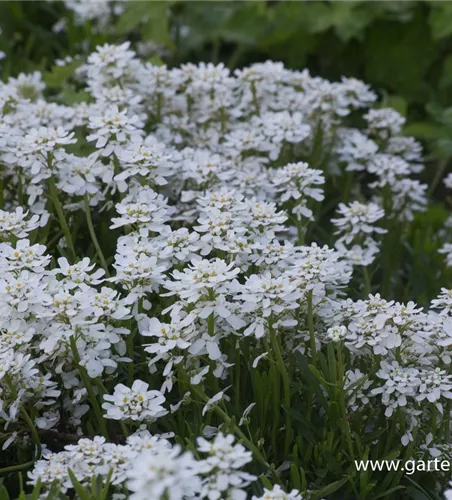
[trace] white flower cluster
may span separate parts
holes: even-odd
[[[116,385],[113,396],[105,395],[103,407],[107,412],[106,417],[117,420],[124,420],[131,419],[136,421],[153,420],[166,414],[167,412],[161,405],[165,400],[164,396],[158,391],[153,390],[148,391],[149,384],[139,380],[135,380],[131,388],[128,388],[122,384]]]
[[[376,375],[385,381],[384,386],[373,389],[372,394],[382,394],[382,401],[386,406],[385,416],[390,417],[396,408],[406,406],[409,398],[414,398],[418,403],[426,399],[430,402],[436,404],[442,414],[443,410],[441,403],[435,403],[442,398],[452,399],[452,375],[448,375],[445,370],[419,370],[415,368],[403,368],[395,361],[391,365],[383,361],[381,369]]]
[[[445,415],[445,409],[452,398],[452,377],[450,371],[451,358],[448,351],[452,341],[452,291],[443,288],[441,294],[432,303],[432,309],[426,312],[419,308],[412,302],[405,304],[384,300],[378,294],[367,299],[354,302],[348,299],[329,311],[325,317],[327,325],[333,323],[326,331],[325,341],[343,342],[354,359],[376,360],[379,364],[375,379],[371,380],[359,369],[347,372],[346,386],[357,385],[350,395],[349,404],[356,410],[361,409],[371,401],[373,397],[378,396],[385,407],[385,416],[390,417],[398,408],[403,408],[405,417],[414,425],[424,413],[430,411],[425,406],[425,400],[433,404],[440,415]],[[406,434],[402,441],[406,445]]]
[[[263,496],[253,496],[251,500],[303,500],[303,497],[299,493],[299,492],[295,489],[288,493],[284,492],[278,484],[271,490],[265,489]]]
[[[105,438],[81,439],[74,445],[67,445],[63,452],[47,454],[44,459],[37,462],[29,475],[29,483],[35,485],[38,481],[46,490],[58,484],[60,491],[65,492],[74,487],[70,471],[81,485],[90,485],[93,477],[110,478],[110,484],[119,491],[129,490],[131,500],[159,499],[166,498],[174,500],[193,498],[215,500],[226,498],[246,500],[247,496],[244,488],[256,480],[256,477],[241,470],[247,464],[252,460],[251,453],[240,444],[234,444],[235,436],[218,433],[211,442],[199,437],[197,441],[197,452],[206,458],[196,459],[192,452],[182,452],[180,445],[172,445],[166,437],[154,435],[145,430],[140,430],[127,438],[125,445],[105,442]]]
[[[445,255],[447,267],[452,267],[452,243],[447,242],[439,249],[439,253]],[[452,173],[449,173],[444,179],[444,184],[447,189],[452,190]],[[450,233],[450,229],[452,221],[451,217],[445,222],[445,230],[447,235],[451,234]]]
[[[41,74],[20,75],[0,84],[0,154],[3,208],[0,212],[0,438],[13,447],[30,434],[84,436],[123,434],[125,444],[111,444],[99,436],[78,442],[37,462],[30,479],[49,487],[56,480],[64,492],[72,486],[69,470],[85,485],[97,474],[105,479],[113,468],[112,484],[133,499],[249,499],[254,476],[242,471],[262,444],[248,448],[218,431],[212,442],[200,437],[189,451],[168,442],[160,432],[187,427],[191,437],[203,433],[204,425],[195,434],[186,418],[194,408],[207,421],[215,410],[222,418],[233,405],[229,393],[240,388],[240,369],[270,368],[269,374],[283,372],[287,363],[292,377],[300,377],[294,354],[298,352],[316,362],[317,350],[328,349],[345,363],[335,382],[348,396],[340,409],[369,421],[376,406],[389,418],[398,418],[394,431],[406,447],[417,425],[422,439],[428,433],[421,424],[434,416],[438,425],[447,426],[451,392],[452,292],[444,288],[430,309],[383,299],[379,294],[356,298],[354,266],[381,272],[380,241],[406,226],[427,204],[426,187],[415,178],[422,169],[421,147],[414,139],[401,136],[404,118],[392,109],[372,108],[377,96],[362,82],[352,79],[330,82],[270,61],[232,72],[221,64],[187,64],[171,69],[142,62],[127,44],[99,46],[74,73],[78,88],[83,86],[90,99],[70,106],[47,98]],[[246,410],[224,420],[231,433],[237,416],[241,427],[269,405],[246,400]],[[252,498],[300,500],[306,491],[287,492],[277,485]],[[88,19],[107,8],[105,2],[88,9],[83,2],[70,2],[81,18]],[[349,127],[361,114],[367,126],[363,129]],[[275,423],[275,434],[290,430],[280,426]],[[287,394],[290,382],[280,374]]]
[[[98,269],[86,258],[71,266],[65,257],[60,257],[52,270],[48,269],[52,258],[47,254],[45,245],[32,244],[29,238],[16,239],[20,236],[30,236],[48,217],[35,215],[27,219],[25,213],[19,208],[14,212],[3,212],[3,237],[6,241],[0,244],[0,352],[2,357],[0,406],[2,418],[8,425],[19,420],[21,407],[30,404],[43,410],[36,420],[39,428],[48,429],[57,425],[60,419],[60,407],[72,411],[71,421],[76,426],[89,407],[83,401],[86,397],[86,389],[78,373],[78,366],[90,377],[95,378],[104,372],[112,374],[116,369],[119,361],[126,361],[124,336],[130,332],[120,324],[130,313],[130,300],[122,297],[113,289],[99,286],[105,273]],[[61,388],[57,387],[56,377],[62,381]]]
[[[331,219],[331,221],[337,228],[336,233],[339,237],[336,242],[337,249],[349,260],[357,265],[367,266],[371,264],[379,250],[378,243],[371,237],[372,233],[380,234],[385,234],[387,230],[374,225],[379,219],[384,218],[384,210],[374,203],[364,204],[356,201],[348,205],[341,203],[338,208],[338,213],[341,217]]]
[[[75,23],[79,25],[83,25],[87,22],[91,22],[95,21],[96,25],[95,28],[100,31],[105,32],[113,16],[121,13],[124,9],[124,1],[122,0],[112,2],[108,0],[96,0],[95,2],[87,0],[64,0],[64,3],[67,9],[73,13]],[[63,18],[54,26],[54,31],[59,31],[65,28],[66,20],[67,19]]]
[[[300,162],[289,164],[282,168],[277,169],[272,180],[278,194],[278,198],[281,202],[285,202],[291,199],[295,201],[295,207],[291,210],[298,218],[305,217],[311,220],[313,219],[313,212],[308,206],[310,199],[321,202],[324,198],[323,189],[314,186],[324,185],[325,181],[324,175],[317,169],[309,168],[308,164]]]

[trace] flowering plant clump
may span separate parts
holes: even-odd
[[[208,500],[431,498],[445,489],[450,478],[442,472],[405,478],[396,471],[358,471],[355,460],[429,458],[451,448],[452,374],[452,282],[445,265],[452,265],[451,219],[434,235],[437,283],[436,298],[417,295],[402,252],[420,238],[417,222],[430,207],[428,187],[419,180],[424,166],[419,143],[401,134],[405,119],[396,110],[379,105],[377,96],[365,83],[348,77],[334,83],[269,61],[231,72],[221,64],[186,64],[172,69],[143,62],[127,44],[101,46],[79,64],[67,83],[77,98],[68,104],[63,93],[48,92],[40,73],[24,74],[0,84],[0,426],[2,490],[38,498]],[[102,5],[79,11],[77,2],[69,2],[81,17],[95,16]],[[451,173],[443,181],[451,189]]]

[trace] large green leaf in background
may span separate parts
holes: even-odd
[[[138,31],[141,37],[145,39],[149,39],[157,43],[172,47],[173,45],[169,32],[170,10],[174,2],[163,2],[159,1],[147,2],[133,1],[127,3],[125,11],[119,19],[116,27],[118,36],[127,36],[127,34],[134,31]]]
[[[434,63],[437,56],[437,48],[429,33],[429,28],[425,21],[422,11],[418,10],[409,23],[399,23],[384,21],[378,21],[370,27],[364,45],[364,56],[367,61],[365,69],[366,80],[393,92],[404,96],[410,101],[424,101],[429,98],[428,73]]]
[[[439,40],[446,37],[452,35],[452,3],[439,1],[431,1],[430,4],[431,10],[429,18],[429,22],[431,26],[432,30],[432,35],[434,40]]]

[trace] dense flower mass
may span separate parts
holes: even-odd
[[[334,83],[269,61],[231,72],[224,64],[186,64],[172,69],[140,60],[128,43],[102,46],[82,61],[68,81],[77,97],[73,103],[64,102],[64,94],[48,93],[40,72],[24,74],[0,84],[0,441],[9,456],[0,467],[16,467],[30,460],[27,485],[40,495],[86,493],[98,487],[116,499],[303,500],[339,492],[341,498],[372,499],[396,490],[390,480],[380,482],[376,473],[368,484],[353,471],[353,460],[365,457],[427,457],[431,451],[450,448],[452,384],[452,283],[438,281],[437,298],[423,296],[421,307],[411,300],[410,279],[394,266],[392,256],[407,246],[418,217],[430,207],[426,187],[417,176],[423,169],[420,143],[402,135],[405,118],[395,110],[379,106],[377,96],[366,84],[348,77]],[[66,0],[80,23],[95,19],[107,24],[113,7],[106,2],[88,3]],[[451,220],[437,236],[439,255],[452,267]],[[407,293],[393,300],[395,279],[405,280]],[[439,492],[449,479],[438,474],[431,486]],[[445,188],[452,188],[451,173],[443,179]]]

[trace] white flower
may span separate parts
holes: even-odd
[[[26,346],[29,344],[36,332],[34,328],[27,325],[25,321],[18,319],[4,321],[0,321],[0,352],[6,350],[22,346]]]
[[[389,139],[386,148],[386,152],[391,155],[399,156],[411,165],[410,166],[411,172],[416,173],[420,172],[425,168],[422,164],[422,145],[417,140],[412,137],[394,136]]]
[[[84,25],[88,21],[95,21],[100,22],[101,26],[106,27],[111,18],[112,10],[107,0],[100,0],[93,3],[89,2],[89,3],[82,0],[64,0],[66,7],[74,12],[75,16],[75,21],[77,25]]]
[[[452,289],[441,288],[441,292],[436,299],[432,300],[431,304],[432,308],[437,309],[441,309],[441,315],[450,315],[452,312]]]
[[[295,326],[298,322],[290,317],[286,318],[284,315],[298,307],[298,300],[302,297],[301,293],[297,288],[297,284],[285,276],[274,278],[268,272],[262,276],[251,275],[243,286],[238,289],[241,293],[233,297],[242,302],[241,310],[250,317],[251,323],[244,332],[245,336],[254,334],[257,338],[261,338],[267,333],[268,329],[267,321],[269,321],[272,327],[277,328],[279,322],[285,326]]]
[[[234,263],[228,264],[220,259],[215,259],[211,261],[204,259],[193,259],[183,272],[176,270],[172,273],[174,280],[165,282],[165,287],[170,290],[170,295],[177,295],[182,299],[190,303],[196,302],[202,297],[206,296],[213,300],[220,294],[228,291],[228,284],[239,274],[240,270],[234,267]],[[219,314],[226,318],[230,313],[220,304],[216,304],[211,306]]]
[[[173,175],[173,163],[171,160],[171,155],[165,153],[165,146],[160,143],[154,142],[150,144],[131,143],[127,149],[120,149],[117,153],[119,161],[121,165],[122,171],[113,178],[117,182],[121,192],[126,191],[128,186],[125,181],[134,176],[140,176],[145,178],[149,184],[165,185],[167,182],[166,177]]]
[[[25,137],[26,145],[28,149],[28,153],[32,154],[40,153],[46,155],[49,153],[53,153],[57,145],[66,145],[78,142],[74,138],[74,132],[69,132],[60,127],[56,128],[49,128],[44,126],[37,129],[31,129],[29,133]]]
[[[129,142],[137,141],[141,136],[141,132],[140,128],[142,125],[139,120],[138,116],[134,115],[129,118],[127,109],[120,111],[116,105],[107,110],[103,110],[102,114],[96,116],[92,115],[89,118],[89,128],[96,130],[86,138],[89,141],[96,141],[96,148],[101,149],[104,156],[109,156],[112,152],[121,151],[120,145]]]
[[[229,386],[215,395],[211,398],[208,401],[204,407],[202,411],[202,415],[204,416],[208,411],[220,401],[223,399],[227,400],[231,399],[224,393],[232,386]]]
[[[390,108],[382,108],[378,109],[371,109],[364,117],[368,123],[368,129],[370,134],[375,136],[380,139],[388,139],[392,136],[399,134],[403,125],[405,124],[405,118],[396,111]]]
[[[347,244],[351,243],[357,236],[366,236],[373,233],[384,234],[388,231],[374,225],[376,221],[380,220],[384,215],[384,210],[374,203],[364,204],[356,201],[346,205],[340,202],[338,209],[338,213],[341,217],[331,219],[331,222],[338,228],[335,234],[341,235],[340,240]]]
[[[209,454],[205,460],[205,464],[210,470],[209,475],[205,480],[202,487],[201,496],[214,500],[226,497],[246,499],[246,491],[242,488],[246,487],[257,478],[240,470],[243,466],[252,461],[252,454],[248,451],[240,444],[234,444],[235,438],[233,435],[224,435],[220,432],[215,436],[214,440],[210,442],[199,436],[197,440],[197,448],[199,452]]]
[[[120,298],[119,292],[107,287],[102,287],[100,292],[94,289],[84,289],[76,292],[75,296],[80,302],[82,308],[86,309],[87,315],[91,314],[96,317],[104,316],[110,316],[115,319],[124,319],[128,317],[130,310],[127,306],[132,302],[132,298]]]
[[[377,152],[378,148],[377,144],[363,133],[357,129],[342,128],[338,130],[338,142],[335,146],[335,150],[338,156],[339,161],[346,164],[346,171],[364,171],[368,163]]]
[[[18,241],[15,247],[5,244],[0,243],[0,269],[9,270],[29,269],[36,273],[43,272],[50,262],[50,257],[45,255],[46,247],[38,244],[30,245],[30,241],[27,239],[18,240]]]
[[[147,321],[146,325],[142,327],[140,333],[146,337],[156,337],[157,342],[145,346],[145,351],[151,353],[164,353],[176,349],[187,349],[191,344],[190,340],[195,334],[195,327],[193,315],[188,315],[182,320],[174,320],[169,324],[161,323],[158,318],[151,318]]]
[[[382,154],[380,153],[373,156],[370,160],[367,166],[367,171],[372,174],[375,174],[378,178],[378,180],[368,185],[372,188],[390,186],[391,190],[397,182],[408,177],[410,174],[410,164],[400,157],[388,154]]]
[[[158,499],[166,497],[170,500],[181,500],[185,497],[193,496],[201,490],[201,479],[199,475],[203,470],[202,465],[196,461],[190,452],[181,453],[181,448],[176,445],[170,450],[163,450],[156,453],[142,452],[127,473],[128,479],[127,486],[132,492],[130,500],[139,500]]]
[[[373,262],[380,251],[379,245],[371,238],[366,238],[362,245],[355,244],[348,248],[345,245],[342,241],[338,241],[335,243],[335,247],[340,255],[353,266],[368,266]]]
[[[263,496],[253,496],[251,500],[303,500],[303,498],[299,492],[299,491],[294,489],[288,493],[284,492],[279,485],[276,485],[270,490],[265,487]]]
[[[348,348],[358,355],[369,355],[369,350],[374,354],[387,355],[389,351],[393,351],[402,345],[403,339],[408,339],[423,342],[421,338],[416,336],[416,323],[422,330],[425,318],[413,302],[403,304],[386,301],[377,294],[363,301],[358,301],[348,313],[348,330],[346,341]]]
[[[68,290],[84,284],[88,284],[97,285],[103,281],[102,277],[106,274],[103,269],[98,269],[91,274],[90,273],[95,268],[95,264],[91,264],[89,258],[84,258],[78,263],[70,265],[65,257],[61,257],[57,260],[59,267],[54,269],[54,274],[60,274],[64,276],[63,281]]]
[[[407,406],[412,399],[416,396],[417,390],[421,382],[419,370],[415,368],[405,368],[400,366],[396,361],[389,363],[382,361],[380,370],[377,372],[377,376],[385,381],[383,386],[376,388],[371,391],[372,395],[377,395],[381,394],[382,403],[386,406],[385,417],[391,417],[395,409]]]
[[[400,135],[405,119],[393,109],[369,109],[378,97],[365,83],[349,77],[333,82],[267,60],[233,72],[223,64],[203,63],[169,67],[139,59],[129,43],[99,46],[88,56],[63,56],[56,63],[78,92],[69,96],[57,86],[46,93],[42,73],[21,74],[0,84],[0,155],[3,210],[0,214],[0,438],[14,466],[23,462],[20,450],[32,452],[31,434],[27,430],[25,408],[48,446],[29,474],[29,485],[41,484],[43,498],[54,488],[60,496],[76,497],[69,470],[89,492],[97,475],[103,484],[110,473],[112,500],[195,500],[302,500],[302,493],[278,485],[250,487],[255,478],[247,469],[267,474],[238,440],[214,414],[226,410],[259,449],[263,442],[252,420],[262,418],[261,390],[235,408],[237,400],[253,393],[243,389],[249,377],[268,393],[268,370],[280,370],[281,357],[302,399],[297,350],[311,362],[310,330],[313,326],[319,361],[328,349],[343,355],[341,379],[347,413],[356,433],[378,434],[382,412],[395,430],[394,439],[417,454],[452,457],[451,446],[442,439],[452,395],[452,291],[444,287],[428,309],[372,295],[360,300],[360,276],[351,277],[355,266],[372,266],[380,251],[379,243],[388,228],[393,232],[384,243],[398,235],[402,250],[425,225],[411,220],[428,207],[427,187],[415,177],[422,169],[422,148],[417,140]],[[91,32],[108,35],[127,2],[64,0],[75,25],[89,23]],[[381,277],[391,286],[385,293],[428,294],[430,288],[413,286],[405,269],[383,265],[389,256],[383,255],[368,271],[375,289]],[[100,436],[84,437],[56,453],[58,437],[93,435],[102,425],[90,416],[94,396],[103,398],[102,413],[115,444]],[[447,238],[452,224],[450,218],[438,234],[427,235],[452,267],[452,245]],[[303,496],[322,489],[321,478],[312,485],[308,467]],[[77,259],[67,260],[66,224],[73,238]],[[123,384],[132,362],[140,379]],[[277,464],[288,485],[290,459]],[[175,434],[151,435],[146,428],[174,429]],[[330,224],[336,232],[331,248],[314,243],[329,240]],[[69,29],[71,23],[64,17],[53,29]],[[182,45],[191,27],[179,26]],[[277,365],[271,347],[278,343],[281,351]],[[276,429],[278,439],[286,433],[281,420]],[[108,271],[94,265],[104,255]],[[118,431],[140,429],[126,438]],[[446,189],[452,186],[451,173],[444,178]],[[305,234],[310,245],[295,244]],[[430,265],[431,281],[440,274]],[[208,394],[201,405],[195,393]],[[197,439],[191,430],[198,429],[205,437]],[[314,414],[318,409],[318,398],[312,399]],[[336,204],[339,212],[327,223]],[[192,421],[198,410],[202,421]]]
[[[452,243],[445,243],[438,252],[446,256],[446,262],[448,267],[452,267]]]
[[[449,173],[444,179],[443,181],[447,189],[452,189],[452,173]]]
[[[356,411],[363,408],[370,402],[369,396],[369,390],[372,385],[372,381],[368,380],[365,375],[358,369],[354,370],[348,370],[345,374],[345,381],[344,388],[347,392],[348,400],[347,402],[353,411]]]
[[[452,375],[448,375],[445,370],[441,370],[439,367],[433,370],[426,369],[421,372],[421,382],[419,386],[419,393],[416,398],[417,401],[422,401],[426,398],[430,403],[438,402],[441,398],[452,399]],[[442,412],[442,405],[437,403],[441,412]]]
[[[22,207],[18,207],[14,212],[6,212],[0,209],[0,238],[3,238],[9,233],[19,238],[24,238],[32,231],[40,227],[45,226],[48,220],[48,214],[46,213],[40,216],[38,215],[32,215],[27,221],[28,211],[26,213]],[[7,235],[6,239],[8,239]]]
[[[43,75],[39,71],[35,71],[35,72],[27,74],[21,73],[15,78],[10,77],[8,80],[8,85],[17,90],[20,96],[26,99],[31,99],[33,100],[42,95],[42,93],[46,86],[43,80]]]
[[[139,431],[128,437],[125,445],[119,445],[105,442],[105,438],[96,435],[93,439],[80,439],[76,445],[66,445],[64,451],[57,453],[46,453],[43,459],[36,462],[33,469],[29,474],[30,483],[34,485],[39,481],[46,489],[56,483],[63,493],[74,487],[67,472],[69,468],[83,486],[87,486],[91,484],[92,477],[100,475],[104,481],[111,472],[111,483],[113,487],[125,485],[128,470],[135,466],[136,459],[144,452],[149,454],[164,452],[171,449],[170,443],[165,439],[158,436],[152,436],[146,431]]]
[[[347,331],[347,327],[343,325],[336,325],[332,327],[330,327],[327,331],[327,338],[333,342],[337,342],[343,340],[346,336]]]
[[[275,172],[272,181],[275,186],[281,201],[285,202],[293,198],[295,205],[293,211],[298,217],[302,216],[312,220],[313,216],[312,210],[308,206],[309,200],[322,201],[324,197],[323,189],[316,187],[325,183],[325,178],[320,170],[309,168],[307,163],[300,162],[298,163],[291,163],[282,168],[275,169]]]
[[[112,218],[113,224],[109,227],[113,229],[128,225],[136,225],[136,227],[146,232],[150,231],[161,232],[170,215],[171,211],[165,198],[149,188],[142,188],[125,197],[120,204],[119,202],[115,207],[120,216],[119,218]]]
[[[122,384],[115,385],[114,395],[104,395],[105,402],[102,406],[107,412],[105,417],[117,420],[152,421],[168,413],[161,405],[165,402],[165,397],[158,391],[154,390],[148,391],[149,384],[139,380],[135,380],[131,388],[128,388]]]

